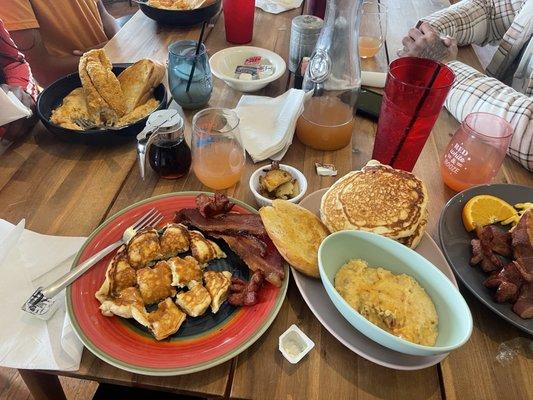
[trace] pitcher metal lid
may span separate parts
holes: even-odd
[[[154,111],[147,119],[146,126],[156,126],[164,130],[172,130],[181,129],[184,123],[183,119],[180,114],[177,110],[170,109]]]

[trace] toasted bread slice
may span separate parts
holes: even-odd
[[[319,277],[318,260],[318,249],[323,239],[328,236],[329,232],[323,223],[311,212],[297,205],[285,200],[274,200],[271,206],[261,208],[259,212],[264,225],[269,236],[285,260],[299,271],[309,276],[315,277]]]
[[[153,89],[161,83],[165,74],[165,68],[162,64],[146,59],[142,59],[133,64],[121,73],[118,77],[124,96],[125,110],[127,115],[137,107],[147,102],[152,96]]]

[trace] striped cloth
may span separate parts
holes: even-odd
[[[529,170],[533,171],[533,39],[533,0],[464,0],[448,8],[435,13],[423,19],[428,22],[443,35],[448,35],[455,38],[459,45],[499,43],[497,50],[486,70],[486,76],[473,68],[458,61],[448,63],[456,75],[456,79],[444,106],[461,122],[469,113],[481,111],[498,115],[510,122],[514,129],[514,135],[507,153]]]

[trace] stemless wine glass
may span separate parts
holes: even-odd
[[[192,40],[182,40],[172,43],[169,47],[169,52],[168,75],[171,93],[174,100],[185,109],[197,109],[207,104],[211,96],[213,88],[212,77],[206,49],[203,43],[201,44],[198,55],[196,55],[197,42]]]
[[[240,139],[239,124],[239,118],[233,110],[218,108],[208,108],[197,113],[193,118],[192,147],[193,169],[198,179],[206,186],[215,190],[228,189],[240,181],[245,161],[245,151]]]
[[[468,115],[456,132],[444,152],[441,162],[441,174],[445,184],[454,191],[461,191],[475,185],[489,183],[496,175],[503,162],[513,134],[512,126],[503,118],[489,113],[477,112]]]
[[[374,57],[379,51],[385,40],[387,28],[387,8],[382,4],[375,1],[369,1],[362,4],[361,21],[359,32],[359,54],[361,58],[367,58]]]

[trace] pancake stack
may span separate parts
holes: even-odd
[[[411,173],[405,171],[397,170],[371,159],[360,171],[350,172],[332,185],[322,198],[320,213],[322,221],[331,232],[354,229],[367,231],[385,236],[395,240],[411,248],[415,248],[419,243],[425,231],[428,217],[428,195],[427,190],[423,182]]]

